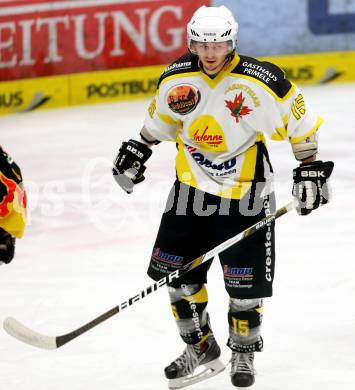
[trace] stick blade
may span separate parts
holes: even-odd
[[[4,330],[10,335],[18,340],[30,345],[40,348],[44,349],[49,350],[57,349],[56,337],[46,336],[39,333],[27,327],[20,322],[14,318],[9,317],[4,320],[3,325]]]

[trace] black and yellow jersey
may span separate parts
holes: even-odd
[[[312,112],[299,89],[285,78],[284,72],[274,64],[267,62],[261,62],[253,58],[235,54],[214,79],[210,77],[201,70],[196,56],[188,53],[166,68],[159,81],[156,95],[149,107],[144,126],[150,134],[159,141],[170,140],[178,143],[176,166],[178,179],[196,188],[218,196],[239,199],[249,190],[253,182],[271,180],[273,175],[267,152],[264,134],[274,140],[289,140],[292,144],[301,141],[316,131],[322,122],[321,118]]]
[[[21,171],[17,164],[12,159],[0,146],[0,227],[5,230],[10,234],[16,237],[21,238],[23,235],[26,223],[26,194],[22,186],[22,176]]]

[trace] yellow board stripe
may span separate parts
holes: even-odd
[[[113,102],[141,98],[154,95],[156,83],[167,65],[153,66],[110,70],[55,76],[0,82],[1,93],[7,103],[0,106],[0,115],[24,111],[28,109],[33,109],[33,105],[38,109],[59,107],[83,104]],[[344,51],[342,52],[312,53],[281,56],[274,56],[259,58],[276,64],[285,70],[287,77],[298,84],[317,84],[329,82],[355,82],[355,51]],[[89,94],[90,85],[97,88],[97,93]],[[35,105],[35,103],[44,99],[44,104]],[[200,75],[200,72],[195,72],[195,75]],[[185,74],[191,76],[193,72]],[[250,76],[242,76],[246,79]],[[241,77],[239,74],[234,77]],[[265,89],[266,85],[261,84]]]

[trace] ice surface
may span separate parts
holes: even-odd
[[[111,163],[122,141],[137,136],[148,101],[133,102],[50,110],[0,118],[1,142],[22,168],[29,194],[29,225],[24,238],[18,241],[16,258],[11,265],[0,267],[0,321],[10,315],[39,331],[49,335],[58,335],[70,331],[135,294],[151,283],[146,270],[167,194],[174,177],[174,162],[175,146],[171,144],[158,144],[148,165],[146,181],[135,188],[132,195],[123,194],[111,176]],[[256,356],[257,390],[346,390],[355,388],[355,263],[354,252],[355,214],[355,110],[355,84],[303,88],[307,101],[326,119],[320,133],[320,158],[335,160],[332,203],[307,217],[299,217],[293,212],[277,221],[277,264],[273,298],[265,301],[263,332],[266,350]],[[163,367],[177,356],[183,348],[170,312],[167,294],[163,289],[58,350],[54,351],[39,350],[19,342],[0,330],[0,390],[101,390],[166,389],[167,385],[162,373]],[[223,358],[226,363],[231,355],[225,344],[227,337],[227,296],[224,290],[221,270],[216,260],[209,275],[209,307],[214,331],[223,349]],[[291,172],[296,163],[287,143],[269,142],[271,157],[276,173],[276,186],[279,206],[291,201]],[[194,389],[215,390],[232,388],[227,371],[209,381],[195,385]]]

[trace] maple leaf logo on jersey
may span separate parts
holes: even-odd
[[[231,114],[235,119],[237,124],[238,122],[239,124],[239,118],[249,114],[253,110],[248,107],[243,105],[245,99],[240,91],[240,95],[236,94],[234,101],[231,101],[225,100],[226,106],[227,107],[231,110]]]

